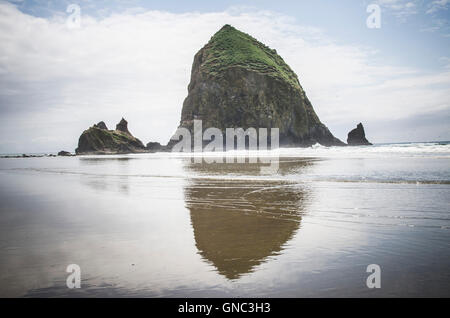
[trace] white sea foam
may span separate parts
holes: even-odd
[[[366,158],[375,157],[404,156],[408,157],[413,156],[435,157],[450,158],[450,143],[446,142],[428,142],[426,143],[412,143],[390,144],[378,144],[371,146],[334,147],[326,147],[319,144],[316,144],[308,148],[281,148],[279,151],[280,156],[285,157],[291,157],[295,156],[304,157],[338,157],[353,158],[357,157]]]
[[[349,158],[379,158],[395,156],[396,157],[425,157],[450,158],[450,142],[427,142],[425,143],[408,143],[386,144],[378,144],[371,146],[353,146],[341,147],[335,146],[329,147],[323,146],[317,143],[311,147],[301,148],[282,148],[270,151],[260,151],[238,150],[223,152],[209,152],[187,153],[170,153],[170,157],[195,157],[199,156],[208,157],[238,157],[242,156],[249,157],[268,157],[272,156],[287,157],[303,157],[328,158],[332,157]],[[152,155],[158,156],[162,154],[154,154]]]

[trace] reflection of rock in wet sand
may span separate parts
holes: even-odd
[[[136,158],[120,157],[107,157],[103,158],[93,157],[82,157],[78,160],[81,166],[89,166],[93,167],[100,166],[104,167],[108,165],[112,168],[108,173],[97,173],[97,170],[93,169],[83,174],[82,183],[98,191],[110,191],[128,195],[130,190],[129,185],[128,168],[131,160]]]
[[[267,167],[270,165],[270,161],[262,162],[259,158],[257,163],[249,163],[249,158],[246,158],[246,163],[240,163],[236,162],[232,163],[225,163],[227,158],[223,157],[224,158],[214,158],[220,162],[212,162],[213,158],[209,158],[210,162],[206,163],[204,159],[202,163],[186,162],[185,169],[192,171],[201,175],[206,175],[210,176],[219,175],[237,175],[256,176],[261,175],[261,167]],[[277,173],[281,175],[298,174],[303,173],[303,170],[312,166],[317,160],[313,158],[279,158]],[[272,160],[277,161],[274,157]]]
[[[269,256],[279,254],[283,249],[284,244],[292,238],[299,226],[306,196],[305,190],[299,186],[277,181],[194,179],[185,189],[186,204],[190,210],[196,245],[201,256],[212,263],[220,273],[230,279],[237,279],[243,274],[251,272],[258,265],[264,262]]]

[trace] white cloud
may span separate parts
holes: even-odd
[[[97,121],[104,120],[111,129],[124,116],[129,122],[130,131],[144,142],[155,141],[166,142],[178,125],[183,101],[186,96],[193,56],[223,24],[228,23],[252,35],[276,50],[296,72],[322,121],[330,127],[346,125],[350,129],[357,122],[400,118],[449,108],[450,94],[450,74],[448,68],[433,74],[424,74],[414,69],[408,69],[374,63],[376,53],[367,48],[337,44],[329,39],[318,29],[298,25],[289,17],[266,11],[253,12],[238,10],[210,13],[174,13],[140,10],[96,18],[83,15],[81,29],[67,29],[64,16],[59,15],[47,20],[20,13],[13,5],[0,4],[0,131],[0,151],[15,149],[19,151],[74,149],[80,132]]]
[[[429,8],[426,12],[427,14],[431,14],[437,12],[441,10],[446,10],[448,9],[448,5],[450,2],[450,0],[435,0],[437,1],[432,1],[430,5],[429,4]]]
[[[390,13],[391,13],[402,21],[406,21],[409,16],[417,14],[418,12],[417,4],[418,0],[378,0],[377,2],[379,5]]]

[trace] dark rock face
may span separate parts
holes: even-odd
[[[162,145],[158,142],[149,142],[148,144],[147,142],[146,149],[150,152],[166,152],[170,151],[170,147],[166,145]]]
[[[122,118],[122,119],[118,125],[116,130],[108,130],[100,127],[102,122],[89,128],[83,132],[79,139],[78,146],[76,150],[76,154],[114,154],[129,153],[146,152],[145,147],[141,141],[133,136],[131,134],[128,130],[126,120]]]
[[[73,156],[70,152],[64,151],[60,151],[59,153],[58,151],[58,156]]]
[[[103,121],[101,121],[97,124],[94,124],[94,127],[101,129],[108,130],[108,129],[106,125]]]
[[[195,56],[192,68],[191,79],[188,89],[188,95],[183,104],[180,126],[188,129],[193,133],[193,119],[202,119],[203,130],[212,127],[220,128],[224,134],[226,128],[234,128],[241,127],[245,129],[252,127],[257,128],[279,128],[280,140],[280,146],[310,146],[317,143],[327,146],[338,145],[346,145],[334,137],[325,125],[321,123],[303,89],[300,84],[297,76],[276,52],[250,36],[226,24],[211,39]]]
[[[128,129],[128,123],[123,117],[120,122],[116,125],[116,130],[119,131],[120,131],[129,135],[132,136]]]
[[[371,145],[373,145],[366,139],[365,134],[364,128],[362,124],[363,123],[359,123],[355,129],[351,130],[348,134],[347,142],[350,146]]]
[[[158,142],[149,142],[148,144],[147,142],[146,149],[150,151],[156,152],[161,150],[163,146]]]

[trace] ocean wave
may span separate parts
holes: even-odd
[[[356,146],[338,147],[336,146],[328,147],[316,144],[308,148],[279,148],[279,155],[283,157],[297,156],[304,157],[347,157],[351,158],[356,157],[375,157],[398,156],[418,156],[442,158],[450,158],[450,142],[429,142],[425,143],[408,143],[386,144],[376,144],[372,146]]]

